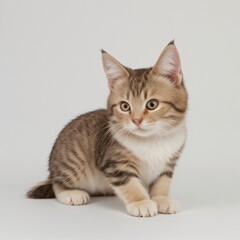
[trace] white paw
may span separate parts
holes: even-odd
[[[179,203],[175,200],[172,200],[165,197],[156,197],[152,199],[157,203],[158,211],[159,213],[168,214],[172,214],[176,213],[180,211],[180,207]]]
[[[128,204],[127,206],[127,210],[129,214],[138,217],[149,217],[153,216],[157,214],[157,206],[155,202],[151,200],[144,200],[142,201],[136,202]]]
[[[79,190],[65,190],[67,191],[63,191],[56,194],[58,201],[64,204],[71,205],[80,205],[87,204],[89,202],[90,198],[89,194],[87,192]]]

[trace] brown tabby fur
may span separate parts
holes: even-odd
[[[187,107],[187,93],[183,83],[177,84],[173,88],[174,80],[155,73],[155,67],[151,68],[132,70],[121,65],[125,72],[120,84],[111,89],[108,100],[107,109],[98,110],[81,115],[69,123],[60,133],[52,149],[49,160],[49,175],[48,180],[34,187],[27,193],[27,197],[32,198],[52,198],[65,191],[80,190],[79,194],[83,193],[92,195],[108,195],[117,194],[125,203],[130,214],[137,216],[151,216],[156,214],[155,209],[155,200],[157,204],[158,212],[164,211],[171,214],[171,202],[166,199],[170,183],[176,163],[184,146],[184,142],[174,154],[167,162],[165,168],[159,171],[159,176],[146,186],[142,182],[141,176],[144,169],[142,162],[132,151],[118,141],[119,132],[123,128],[124,124],[128,124],[131,119],[142,118],[150,123],[154,123],[159,119],[172,123],[167,125],[165,131],[169,131],[177,126],[184,121],[185,114]],[[137,108],[140,103],[145,101],[150,98],[156,98],[159,102],[159,109],[151,112],[149,109],[132,111],[126,114],[119,111],[119,105],[122,100],[132,103]],[[76,202],[73,198],[66,204],[79,205],[88,202],[88,197],[84,200]],[[140,138],[129,132],[125,135],[134,139]],[[169,204],[167,209],[163,210],[161,202]],[[174,44],[172,41],[166,48]]]

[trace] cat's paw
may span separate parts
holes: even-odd
[[[56,194],[56,197],[58,200],[60,202],[67,205],[83,205],[88,203],[90,199],[90,197],[88,193],[84,191],[80,190],[67,190],[60,192]]]
[[[127,210],[129,214],[138,217],[151,217],[157,214],[157,207],[156,202],[155,202],[151,200],[144,200],[142,201],[136,202],[128,204],[127,206]]]
[[[158,212],[164,214],[174,214],[180,211],[180,207],[179,203],[175,200],[168,199],[167,197],[156,197],[152,199],[157,203]]]

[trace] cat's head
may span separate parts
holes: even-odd
[[[147,137],[157,135],[163,136],[176,126],[183,121],[187,107],[187,93],[183,81],[183,77],[180,59],[177,49],[173,42],[170,42],[165,48],[154,66],[150,68],[133,70],[124,66],[106,52],[102,50],[102,57],[104,69],[107,77],[110,93],[108,100],[108,109],[110,113],[110,117],[111,125],[115,132],[121,134],[129,134],[142,137]]]

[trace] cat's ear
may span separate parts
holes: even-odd
[[[102,58],[103,66],[106,76],[108,80],[108,85],[110,90],[112,90],[115,84],[118,80],[126,78],[130,75],[129,74],[125,67],[113,57],[109,54],[106,51],[102,50]]]
[[[153,68],[153,73],[157,75],[161,75],[166,77],[172,82],[176,85],[180,85],[182,83],[183,79],[181,64],[180,57],[176,47],[174,43],[174,41],[172,41],[166,46]]]

